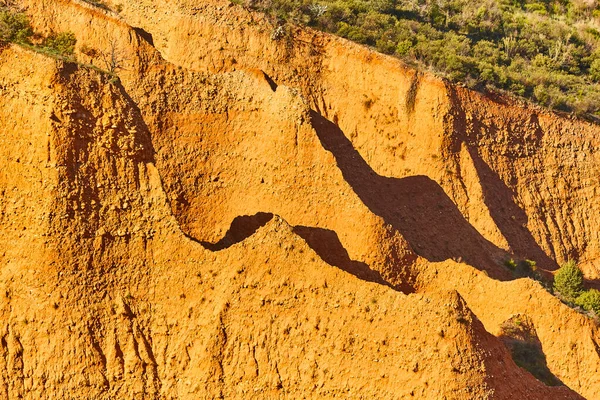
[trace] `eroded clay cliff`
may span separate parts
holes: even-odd
[[[85,66],[58,61],[13,45],[0,51],[0,123],[4,133],[0,150],[0,234],[1,296],[0,387],[5,398],[398,398],[598,398],[599,336],[594,320],[575,312],[530,279],[516,280],[502,262],[508,257],[532,259],[549,272],[569,257],[579,259],[589,279],[598,277],[598,128],[503,98],[491,98],[456,87],[362,47],[317,32],[296,29],[284,40],[272,40],[272,25],[261,16],[225,2],[123,1],[120,15],[76,0],[21,1],[37,32],[70,31],[77,35],[79,49],[116,47],[124,56],[118,79]],[[517,315],[526,315],[535,329],[550,372],[566,386],[547,387],[514,363],[499,336],[502,323]],[[102,67],[101,59],[78,54],[81,61]]]

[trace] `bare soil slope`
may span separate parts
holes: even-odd
[[[125,56],[118,79],[80,65],[65,63],[13,46],[0,50],[0,126],[4,126],[0,151],[0,285],[0,387],[5,398],[330,398],[599,398],[600,337],[595,322],[567,307],[532,280],[515,280],[502,261],[508,257],[532,258],[549,271],[569,257],[580,258],[590,279],[598,275],[598,128],[503,99],[489,99],[409,69],[398,62],[342,40],[315,32],[298,30],[285,40],[273,41],[269,21],[226,2],[124,2],[120,16],[75,0],[21,1],[38,32],[73,31],[79,45],[104,51],[112,44]],[[548,387],[514,363],[500,336],[502,323],[518,315],[526,315],[538,337],[548,371],[565,386]],[[102,67],[102,61],[79,53],[79,59]]]

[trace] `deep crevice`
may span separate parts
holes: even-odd
[[[141,28],[137,27],[132,27],[132,29],[136,32],[138,36],[142,38],[149,44],[154,48],[154,44],[153,35],[145,30]]]

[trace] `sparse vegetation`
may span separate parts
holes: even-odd
[[[584,280],[582,272],[574,261],[569,261],[562,265],[554,277],[554,281],[545,276],[537,267],[536,262],[531,260],[522,260],[518,262],[512,259],[507,259],[503,262],[506,267],[512,271],[515,278],[522,278],[527,277],[538,281],[545,289],[559,297],[565,303],[576,310],[593,318],[600,318],[600,291],[594,289],[586,290],[584,287]]]
[[[575,303],[581,307],[585,310],[589,312],[593,312],[596,316],[600,316],[600,291],[593,289],[585,291],[576,299]]]
[[[34,33],[31,27],[27,16],[14,6],[0,6],[0,42],[10,42],[25,46],[34,50],[44,53],[64,57],[73,58],[76,41],[74,33],[66,32],[54,33],[45,38],[40,44],[37,40],[35,45],[32,41]]]
[[[82,0],[85,1],[87,3],[99,8],[105,9],[106,10],[111,11],[111,10],[107,3],[101,0]]]
[[[29,43],[31,37],[33,33],[26,15],[6,6],[0,6],[0,42]]]
[[[576,299],[583,293],[583,274],[574,261],[568,261],[559,269],[554,278],[554,291],[560,295],[565,300],[571,303],[575,303]]]
[[[536,262],[528,259],[516,261],[512,258],[504,260],[504,266],[511,270],[515,278],[530,278],[539,282],[544,288],[550,292],[552,292],[552,282],[545,276],[541,272],[538,268]]]
[[[105,65],[106,71],[95,66],[77,62],[75,55],[76,36],[70,32],[63,32],[53,33],[42,39],[32,29],[26,15],[12,4],[8,5],[0,3],[0,43],[14,43],[39,53],[69,62],[76,62],[81,66],[93,69],[112,76],[111,80],[115,83],[118,78],[115,73],[123,68],[127,59],[113,40],[106,52],[102,52],[85,45],[81,46],[81,52],[92,58],[100,58]]]
[[[482,90],[505,90],[532,100],[546,107],[590,117],[600,115],[600,4],[595,0],[485,0],[481,2],[459,0],[247,0],[235,2],[270,15],[279,27],[287,22],[306,25],[376,48],[380,52],[397,56],[413,65],[430,70],[455,82],[462,82],[470,87]],[[273,39],[279,39],[282,30],[277,28]]]
[[[547,365],[546,358],[543,352],[542,347],[532,322],[525,316],[517,315],[504,322],[501,326],[501,333],[500,337],[510,351],[515,364],[528,371],[539,380],[550,386],[557,386],[563,384],[551,372]]]
[[[76,43],[76,39],[74,34],[70,32],[64,32],[56,34],[52,34],[45,39],[42,46],[51,52],[55,52],[55,53],[65,57],[74,57],[74,52]]]
[[[536,262],[531,260],[525,259],[527,260],[522,260],[517,263],[514,271],[517,276],[522,277],[529,277],[538,280],[542,280],[538,270]]]
[[[504,265],[511,270],[514,271],[516,270],[517,264],[514,259],[511,258],[504,261]]]

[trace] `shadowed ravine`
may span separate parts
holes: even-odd
[[[483,237],[464,217],[439,184],[430,178],[422,175],[399,178],[384,177],[377,174],[360,155],[338,126],[312,111],[312,123],[324,148],[333,154],[344,178],[367,207],[401,234],[417,254],[432,262],[438,262],[450,259],[466,263],[480,270],[485,270],[491,277],[501,280],[511,280],[513,275],[500,264],[508,254]],[[378,273],[370,269],[367,264],[351,260],[335,232],[318,228],[299,226],[294,229],[323,260],[362,279],[389,285]],[[205,248],[214,251],[223,250],[249,237],[273,218],[271,213],[259,213],[252,216],[240,216],[235,218],[225,236],[216,243],[200,242]]]
[[[473,146],[472,141],[464,137],[468,125],[467,118],[456,91],[452,85],[446,85],[446,89],[454,106],[453,133],[457,139],[455,143],[455,152],[463,142],[467,144],[468,151],[480,181],[484,202],[496,226],[506,240],[512,252],[519,257],[536,261],[539,266],[548,270],[555,270],[558,266],[556,261],[545,253],[527,228],[528,217],[526,212],[515,202],[515,193],[482,158],[477,148]],[[541,148],[543,132],[537,114],[532,114],[530,120],[531,127],[528,133],[530,140],[526,142],[522,136],[514,135],[511,139],[518,142],[523,147]],[[472,131],[493,137],[498,135],[498,127],[492,124],[485,125],[479,121],[472,121]],[[495,101],[502,101],[502,96],[494,96]],[[547,240],[547,244],[553,252],[551,240]]]
[[[469,152],[479,175],[482,186],[484,201],[496,225],[507,241],[512,251],[523,258],[535,260],[537,264],[545,269],[553,270],[558,267],[555,261],[544,252],[526,227],[528,218],[526,214],[514,201],[514,194],[490,167],[484,162],[475,149],[470,148]]]
[[[499,265],[506,253],[483,237],[463,216],[438,183],[426,176],[413,176],[405,178],[391,178],[378,175],[359,154],[338,126],[312,111],[312,123],[324,148],[332,153],[345,179],[368,208],[402,234],[417,254],[433,262],[437,262],[452,259],[464,262],[480,270],[486,270],[491,277],[502,280],[511,279],[511,275]]]

